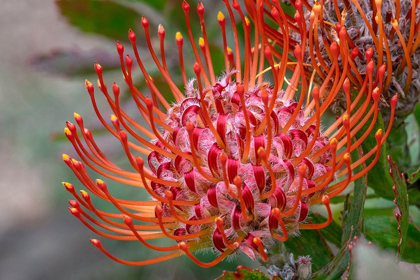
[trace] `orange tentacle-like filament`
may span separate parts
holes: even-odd
[[[271,232],[272,236],[276,239],[282,242],[285,242],[288,238],[288,233],[285,227],[280,210],[277,208],[275,208],[271,210],[273,215],[277,220],[282,230],[283,234],[283,236],[280,235],[272,231]]]
[[[205,262],[200,261],[189,251],[188,246],[185,242],[180,242],[178,245],[180,250],[182,250],[193,262],[202,267],[204,267],[206,268],[214,266],[221,262],[224,258],[233,253],[234,252],[230,249],[225,250],[224,252],[215,259],[212,261],[208,263],[203,263]]]
[[[301,165],[298,169],[299,180],[299,184],[297,192],[293,206],[288,211],[280,213],[280,216],[283,217],[287,217],[293,215],[300,203],[301,196],[303,193],[302,188],[303,184],[303,180],[306,172],[306,167],[305,165]]]
[[[215,219],[215,221],[217,228],[219,231],[223,239],[223,241],[226,247],[233,250],[237,249],[239,247],[239,243],[240,242],[236,241],[232,243],[229,241],[225,233],[224,228],[224,224],[223,219],[222,219],[218,217],[218,218]]]
[[[299,229],[321,229],[327,227],[332,221],[333,220],[330,206],[329,197],[328,195],[322,197],[322,203],[326,206],[328,214],[328,218],[326,222],[319,224],[301,224],[299,225]]]
[[[168,255],[163,256],[153,259],[151,259],[143,261],[128,261],[120,259],[114,256],[104,249],[100,241],[96,239],[91,239],[91,243],[96,247],[99,249],[106,255],[113,260],[119,263],[132,266],[139,266],[148,265],[168,260],[179,256],[183,253],[180,251],[168,254]]]

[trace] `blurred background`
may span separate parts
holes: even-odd
[[[104,133],[91,105],[84,83],[86,77],[95,85],[96,77],[92,66],[97,60],[104,67],[106,83],[110,86],[115,80],[122,88],[122,107],[135,116],[136,108],[129,102],[130,98],[122,78],[115,42],[119,40],[125,44],[127,53],[131,54],[127,42],[127,31],[131,28],[136,32],[141,52],[147,53],[140,21],[141,15],[147,16],[150,22],[150,29],[155,44],[157,39],[157,27],[161,22],[166,30],[166,48],[168,63],[175,80],[182,81],[178,71],[178,55],[174,43],[175,32],[180,31],[186,36],[181,0],[128,0],[124,1],[52,0],[1,0],[0,21],[0,158],[0,279],[44,279],[212,279],[220,275],[223,270],[235,270],[238,264],[258,268],[258,262],[253,263],[245,256],[236,256],[212,269],[201,269],[185,256],[165,262],[143,267],[129,267],[113,262],[90,244],[89,238],[98,237],[67,212],[68,201],[71,197],[61,184],[62,180],[70,182],[79,190],[82,186],[61,159],[62,152],[77,157],[62,131],[67,120],[72,121],[75,111],[83,116],[86,127],[91,129],[104,152],[119,164],[123,164],[125,157],[118,141]],[[219,9],[224,10],[222,1],[203,1],[206,8],[206,23],[216,70],[221,70],[223,62],[219,29],[216,17]],[[106,248],[121,259],[139,260],[153,258],[153,252],[147,251],[137,242],[115,242],[101,238]],[[393,202],[380,200],[367,203],[368,207],[379,208],[392,216]],[[156,84],[163,80],[150,60],[145,54],[145,63]],[[118,188],[115,192],[117,196],[138,195],[134,189]],[[98,103],[105,118],[112,113],[104,100],[98,97]],[[417,141],[410,148],[411,155],[418,155],[418,126],[412,126]],[[361,252],[361,265],[375,256],[383,253]],[[190,0],[192,22],[196,20],[195,6],[198,1]],[[141,90],[145,85],[136,68],[137,85]],[[413,274],[418,272],[415,267],[403,268]],[[100,208],[105,210],[108,205],[97,201]],[[212,254],[199,256],[205,260],[212,258]],[[199,25],[192,25],[193,32],[199,32]],[[413,217],[420,221],[418,208]],[[185,43],[184,55],[189,52],[188,47]],[[187,66],[190,76],[192,68]]]

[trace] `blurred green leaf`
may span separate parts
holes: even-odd
[[[365,232],[366,238],[376,244],[382,248],[386,249],[390,249],[397,251],[400,238],[397,228],[398,224],[395,217],[391,216],[375,216],[373,217],[366,217],[364,222]],[[408,224],[407,231],[407,235],[405,239],[405,246],[410,250],[404,250],[402,255],[402,259],[406,261],[416,263],[420,263],[420,254],[418,253],[420,250],[420,231],[416,227],[411,224]]]
[[[315,274],[315,279],[332,280],[340,278],[346,270],[349,264],[350,255],[348,249],[348,243],[352,240],[353,236],[360,236],[363,228],[363,210],[366,198],[367,184],[367,176],[365,175],[355,181],[353,198],[350,204],[347,199],[344,204],[342,228],[343,226],[343,231],[341,248],[332,261],[325,266],[322,270]],[[362,153],[359,148],[351,153],[352,162],[354,162],[361,158]],[[355,169],[355,173],[359,172],[365,168],[364,163]]]
[[[393,209],[391,208],[366,208],[365,207],[363,216],[365,217],[370,216],[387,215],[392,215],[393,213]]]
[[[419,154],[420,146],[420,126],[413,113],[406,118],[404,122],[405,126],[405,129],[407,133],[407,141],[411,162],[411,167],[415,166],[416,167],[419,165],[420,161],[420,152]],[[405,172],[407,171],[405,170],[401,170]]]
[[[340,196],[333,197],[330,199],[330,203],[333,204],[344,203],[342,202],[346,201],[347,196],[342,195],[338,195]],[[379,197],[375,194],[368,194],[367,196],[366,194],[366,199],[372,199],[377,198]],[[351,193],[350,196],[351,199],[353,197]]]
[[[408,178],[408,182],[412,184],[416,182],[416,181],[420,179],[420,104],[417,104],[414,113],[406,118],[405,122],[407,123],[406,128],[408,135],[408,144],[412,161],[411,166],[409,170],[402,170],[407,174]],[[412,198],[410,196],[410,201]]]
[[[125,6],[108,0],[100,1],[74,0],[70,1],[62,0],[57,0],[56,3],[62,15],[68,19],[70,23],[85,32],[99,34],[114,39],[122,41],[128,41],[127,35],[128,29],[135,29],[139,24],[140,15],[135,11]]]
[[[239,279],[254,280],[269,280],[270,278],[268,277],[263,273],[258,270],[253,270],[249,268],[241,266],[238,266],[237,271],[235,272],[227,272],[225,271],[222,276],[216,279],[219,280],[235,280]],[[277,279],[280,280],[280,278],[274,276],[273,280]]]
[[[396,194],[395,200],[397,205],[400,212],[399,222],[399,226],[401,234],[400,252],[403,254],[406,242],[407,233],[408,229],[409,217],[409,208],[407,192],[407,187],[406,182],[403,176],[399,171],[395,163],[390,156],[388,160],[390,168],[390,173],[394,182],[395,186],[395,196]]]
[[[330,262],[333,258],[333,254],[331,250],[323,237],[318,230],[301,230],[299,236],[291,237],[284,243],[285,247],[292,253],[297,256],[301,256],[310,255],[312,260],[312,267],[314,271],[319,270]]]
[[[379,196],[392,200],[394,198],[392,190],[393,183],[390,175],[388,172],[388,163],[386,157],[388,155],[387,150],[386,141],[381,147],[381,151],[380,156],[378,161],[373,168],[369,171],[368,176],[368,186],[372,188]],[[363,149],[363,153],[366,154],[377,146],[375,135],[376,131],[382,129],[384,135],[386,130],[383,123],[382,116],[380,112],[378,113],[377,119],[371,131],[361,144],[361,146]],[[355,138],[360,139],[367,130],[371,124],[373,117],[372,115],[362,128],[356,133]],[[366,167],[370,164],[375,157],[375,152],[371,157],[366,160]],[[361,100],[353,111],[354,113],[361,105],[365,99],[363,96]],[[372,105],[370,103],[368,107],[365,111],[364,118],[367,113],[370,109]]]
[[[417,122],[420,128],[420,103],[417,103],[414,111],[414,115]]]
[[[146,0],[132,0],[130,1],[137,2],[138,2],[146,4],[149,6],[153,7],[153,8],[161,10],[161,9],[165,8],[166,4],[167,4],[167,0],[152,0],[154,1]]]
[[[392,200],[393,196],[392,188],[393,184],[392,179],[388,171],[388,163],[386,157],[388,153],[386,143],[384,143],[381,148],[381,151],[379,159],[375,166],[369,171],[368,176],[368,185],[379,195],[385,198]],[[375,137],[375,133],[378,129],[382,129],[384,135],[386,130],[385,131],[384,125],[381,114],[378,112],[378,117],[376,122],[372,131],[366,139],[362,143],[362,147],[365,154],[377,146]],[[362,135],[361,131],[364,132],[371,122],[368,121],[356,136],[358,139]],[[371,163],[374,158],[373,154],[366,162],[367,167]]]
[[[420,179],[420,166],[412,172],[409,172],[412,174],[408,174],[409,176],[408,182],[413,183]]]
[[[401,123],[403,124],[398,127],[393,127],[388,137],[387,142],[387,151],[397,163],[399,167],[403,170],[407,170],[410,166],[411,160],[409,156],[408,140],[408,136],[405,127],[405,123]]]
[[[329,226],[325,228],[319,230],[322,235],[325,239],[326,240],[338,247],[341,247],[341,242],[342,228],[333,220]],[[313,215],[311,218],[311,222],[315,224],[324,223],[327,219],[326,217],[319,215]]]

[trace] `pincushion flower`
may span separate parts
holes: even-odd
[[[93,85],[86,80],[86,87],[99,120],[120,144],[132,168],[125,171],[104,155],[78,113],[74,115],[77,125],[68,122],[64,132],[82,161],[63,155],[63,159],[87,190],[81,190],[79,196],[73,184],[62,183],[75,199],[70,201],[70,212],[95,233],[106,238],[140,242],[149,249],[162,252],[162,256],[154,259],[135,261],[121,260],[107,251],[99,240],[91,239],[92,243],[113,260],[128,265],[145,265],[170,259],[185,254],[197,264],[204,267],[214,266],[228,256],[241,251],[253,259],[259,257],[267,261],[266,250],[278,241],[282,242],[300,230],[319,229],[328,226],[332,220],[329,199],[340,194],[353,181],[367,173],[377,163],[382,145],[389,133],[391,123],[386,132],[372,130],[376,120],[385,67],[376,68],[371,55],[367,57],[366,76],[363,89],[359,91],[356,99],[351,102],[349,73],[336,67],[339,59],[346,60],[349,49],[346,37],[340,36],[340,41],[332,43],[329,48],[334,58],[334,65],[321,87],[312,87],[304,72],[304,50],[307,46],[307,39],[294,48],[294,61],[284,56],[277,62],[263,26],[262,17],[253,26],[244,15],[237,1],[225,2],[230,20],[219,11],[217,18],[220,25],[224,52],[225,72],[217,77],[214,71],[204,20],[204,6],[200,3],[197,7],[202,33],[197,45],[190,28],[189,5],[185,0],[182,5],[184,11],[194,64],[184,63],[183,45],[185,40],[179,32],[174,37],[178,48],[184,90],[180,89],[171,77],[166,64],[164,48],[165,30],[159,25],[160,59],[153,48],[149,32],[149,22],[144,16],[141,20],[150,54],[176,101],[170,105],[148,74],[138,52],[136,34],[130,30],[128,36],[135,55],[135,59],[148,85],[150,97],[144,95],[133,85],[132,70],[134,62],[127,54],[124,58],[124,46],[117,42],[123,76],[145,125],[139,124],[120,107],[120,88],[114,83],[111,88],[112,97],[102,75],[103,68],[95,62],[99,90],[108,102],[113,114],[108,124],[97,107]],[[94,181],[87,172],[86,166],[105,178],[132,187],[138,187],[139,192],[151,196],[145,201],[117,198],[102,179]],[[320,118],[333,101],[339,89],[343,89],[347,98],[347,111],[332,125],[323,131]],[[349,156],[370,133],[375,134],[377,145],[354,163]],[[312,225],[308,218],[309,206],[323,202],[328,212],[327,222]],[[287,17],[278,4],[271,7],[271,15],[284,29],[283,41],[289,41]],[[113,204],[119,212],[113,213],[98,210],[91,199],[91,193]],[[197,259],[193,252],[210,248],[216,255],[213,261],[205,263]],[[241,52],[234,12],[240,17],[244,34],[244,48]],[[173,240],[173,245],[165,247],[150,244],[148,240],[166,238]],[[226,21],[230,21],[233,31],[233,49],[228,48],[227,27]],[[324,96],[326,87],[334,74],[334,86],[328,96]],[[293,66],[294,72],[290,81],[285,78],[286,69]],[[196,76],[187,80],[186,67],[191,67]],[[370,160],[362,171],[353,173],[353,169]],[[392,115],[398,100],[396,95],[391,101]],[[363,131],[362,138],[351,140],[358,131]],[[254,13],[262,14],[261,6]],[[306,31],[301,27],[302,38]]]
[[[287,17],[291,38],[288,42],[289,48],[293,50],[295,44],[302,44],[303,39],[310,41],[303,60],[311,66],[306,67],[308,77],[313,75],[316,83],[323,82],[334,62],[329,46],[333,42],[338,40],[344,27],[347,42],[351,51],[346,54],[348,58],[347,66],[351,83],[360,88],[367,74],[365,70],[368,63],[367,57],[371,55],[377,65],[386,65],[381,101],[386,107],[396,92],[402,97],[396,108],[396,116],[402,121],[404,117],[412,113],[420,97],[420,82],[417,77],[420,73],[420,38],[419,33],[420,27],[418,19],[420,11],[418,1],[400,0],[367,0],[359,1],[353,0],[345,1],[327,0],[321,1],[297,0],[291,2],[297,11],[298,18]],[[275,29],[265,24],[267,36],[283,49],[282,28]],[[340,93],[333,108],[340,112],[345,111],[345,95]],[[257,0],[246,0],[248,9],[252,11]],[[306,38],[302,38],[298,30],[299,26],[307,29]],[[390,110],[383,110],[383,116],[388,121],[390,117]],[[345,67],[341,60],[339,64],[342,72]],[[270,1],[264,0],[269,5]],[[255,17],[250,12],[251,18]]]

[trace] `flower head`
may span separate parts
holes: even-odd
[[[342,71],[346,70],[351,83],[359,88],[363,85],[367,75],[366,69],[370,56],[378,66],[383,64],[387,66],[383,80],[383,84],[381,104],[387,106],[396,92],[402,97],[396,109],[396,116],[403,120],[405,116],[413,112],[415,105],[419,100],[420,82],[417,77],[420,73],[420,38],[419,34],[420,26],[415,20],[420,12],[417,1],[401,0],[393,0],[358,1],[354,0],[340,1],[327,0],[323,1],[298,0],[291,1],[296,10],[296,17],[287,17],[290,28],[291,38],[288,42],[289,46],[292,50],[296,44],[302,44],[305,40],[309,41],[304,58],[305,62],[309,64],[306,68],[308,77],[314,76],[314,83],[322,83],[334,65],[334,58],[329,48],[332,42],[342,41],[344,37],[350,51],[340,54],[347,56],[347,62],[343,58],[339,60],[338,65]],[[285,41],[281,40],[283,29],[280,28],[276,30],[266,25],[268,37],[281,47],[285,47]],[[345,111],[345,95],[342,93],[337,96],[333,109],[339,112]],[[383,110],[383,116],[388,121],[390,117],[390,110]],[[254,10],[254,1],[247,0],[247,8]],[[297,29],[301,27],[307,31],[303,37]]]
[[[169,105],[158,87],[149,76],[138,53],[135,33],[129,30],[129,37],[137,62],[150,91],[150,98],[140,93],[133,83],[132,73],[133,61],[128,55],[124,57],[124,46],[117,43],[124,79],[129,88],[140,115],[145,119],[146,125],[139,124],[120,107],[119,88],[114,82],[111,97],[102,75],[102,67],[96,63],[95,67],[98,77],[98,88],[108,102],[113,113],[109,124],[97,108],[93,85],[86,80],[86,87],[98,118],[104,126],[120,143],[132,168],[125,171],[103,154],[78,113],[74,116],[83,137],[79,137],[76,126],[68,121],[65,133],[84,163],[66,155],[62,158],[89,192],[82,190],[79,196],[71,183],[63,183],[65,187],[76,199],[71,201],[70,212],[89,228],[100,236],[120,240],[137,240],[150,249],[163,252],[163,256],[155,259],[138,261],[124,261],[110,254],[97,239],[92,239],[92,243],[115,261],[129,265],[146,265],[186,254],[198,265],[206,267],[215,265],[231,254],[241,251],[253,258],[268,259],[265,250],[277,241],[284,241],[299,230],[324,228],[332,221],[329,199],[341,193],[349,183],[361,177],[373,167],[378,160],[382,144],[390,131],[372,131],[376,119],[382,86],[374,87],[384,74],[383,66],[377,69],[371,59],[366,67],[367,77],[366,82],[367,98],[361,99],[365,91],[361,89],[354,101],[350,100],[350,82],[346,72],[341,72],[337,67],[330,70],[336,81],[329,96],[324,96],[327,80],[319,87],[313,87],[305,76],[303,54],[306,44],[294,46],[294,61],[284,57],[278,62],[273,54],[275,49],[268,43],[261,16],[253,25],[244,15],[238,2],[233,0],[232,6],[225,0],[234,36],[232,50],[227,45],[227,19],[220,11],[217,17],[221,28],[226,72],[220,76],[215,75],[204,22],[204,6],[200,3],[197,8],[203,35],[197,45],[190,28],[189,14],[190,6],[184,1],[183,5],[194,64],[183,63],[183,36],[178,32],[175,37],[179,52],[180,65],[185,91],[180,89],[169,73],[165,58],[164,45],[165,32],[162,26],[158,28],[161,50],[159,59],[151,43],[148,20],[143,17],[141,21],[150,53],[176,100],[175,104]],[[108,179],[139,188],[139,192],[147,193],[152,199],[144,201],[116,198],[103,180],[93,181],[84,165]],[[321,118],[341,87],[347,96],[347,111],[325,130],[321,130]],[[352,164],[350,155],[370,133],[376,133],[377,146]],[[309,206],[322,202],[328,210],[328,220],[321,224],[307,223]],[[280,5],[271,7],[271,15],[284,29],[283,41],[288,41],[289,24]],[[97,210],[90,197],[91,193],[113,204],[119,212],[113,213]],[[208,264],[198,260],[192,253],[206,248],[213,249],[217,257]],[[332,43],[329,47],[336,61],[349,49],[344,40]],[[236,12],[242,23],[245,41],[241,53],[238,32],[234,19]],[[150,244],[149,239],[168,238],[174,240],[173,246],[163,247]],[[353,173],[354,169],[370,158],[371,162],[361,172]],[[193,70],[196,76],[187,80],[186,67]],[[294,70],[291,80],[285,78],[287,67]],[[363,131],[362,138],[351,140],[358,131]],[[257,7],[254,14],[262,15],[264,7]],[[391,103],[393,113],[398,100],[395,96]],[[93,227],[92,223],[108,232],[103,232]],[[364,114],[371,102],[373,106]],[[255,35],[251,39],[251,28]],[[372,78],[376,70],[377,79]]]

